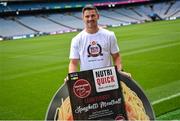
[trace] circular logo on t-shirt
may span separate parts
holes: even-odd
[[[96,57],[100,55],[102,56],[103,55],[102,52],[102,48],[96,41],[92,41],[88,47],[87,52],[88,50],[88,57]]]
[[[90,83],[86,80],[82,79],[80,79],[76,81],[73,86],[73,91],[76,96],[80,98],[85,98],[90,95],[91,91],[91,87]]]

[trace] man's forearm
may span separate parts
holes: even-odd
[[[120,60],[119,59],[115,61],[114,62],[114,63],[117,68],[117,70],[122,71],[122,65]]]
[[[77,72],[77,67],[72,64],[69,64],[69,73]]]
[[[116,65],[117,67],[117,68],[120,72],[122,70],[122,66],[120,54],[118,53],[112,55],[115,67]]]
[[[77,72],[78,70],[78,62],[80,62],[76,59],[72,60],[71,60],[69,64],[69,73]]]

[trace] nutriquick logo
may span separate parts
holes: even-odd
[[[76,81],[73,86],[73,91],[76,96],[80,98],[85,98],[89,96],[91,92],[91,87],[90,83],[86,80],[82,79],[80,79]]]
[[[115,67],[110,67],[106,68],[93,70],[93,74],[96,87],[96,91],[98,92],[102,92],[112,90],[119,88],[118,82],[116,74]]]

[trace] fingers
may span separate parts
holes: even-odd
[[[129,78],[133,78],[132,77],[131,73],[119,71],[119,73]]]
[[[66,78],[65,77],[64,81],[65,83],[68,79],[69,80],[68,76],[67,75]]]

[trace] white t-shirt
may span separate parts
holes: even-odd
[[[84,30],[72,39],[70,53],[69,59],[79,59],[80,61],[80,69],[81,71],[86,70],[105,67],[110,66],[112,65],[111,56],[111,54],[114,54],[119,52],[119,48],[117,42],[114,32],[104,29],[100,28],[98,32],[94,34],[90,34],[88,33]]]

